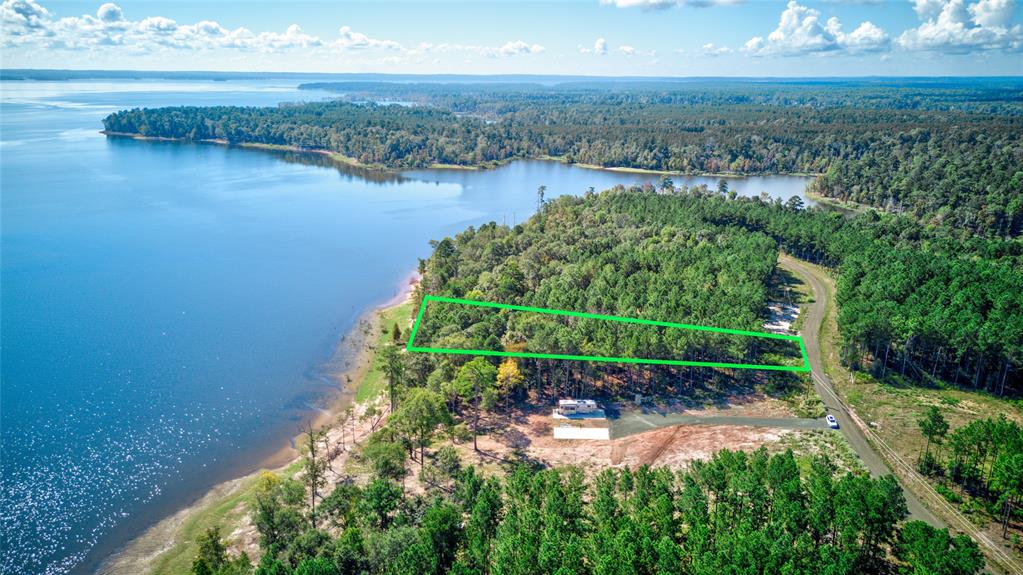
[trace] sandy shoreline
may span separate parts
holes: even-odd
[[[252,480],[264,471],[280,472],[297,461],[300,455],[294,446],[298,437],[293,437],[289,443],[259,463],[253,472],[217,484],[197,499],[183,506],[171,515],[162,519],[131,540],[102,562],[96,573],[104,575],[136,575],[151,572],[156,558],[179,543],[176,535],[186,520],[195,512],[213,506],[237,493]],[[372,351],[371,338],[379,329],[380,312],[404,303],[409,299],[420,276],[414,271],[403,276],[395,294],[383,303],[373,306],[361,315],[352,328],[340,341],[331,360],[334,365],[327,375],[337,383],[337,391],[327,398],[328,406],[310,419],[315,428],[329,426],[337,416],[353,404],[357,390],[351,383],[364,379],[372,365]]]

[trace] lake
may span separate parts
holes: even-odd
[[[328,97],[326,93],[296,90],[299,79],[242,81],[0,82],[0,215],[0,308],[2,485],[0,570],[5,573],[89,573],[126,541],[223,480],[246,473],[284,445],[337,388],[325,372],[342,338],[365,311],[393,297],[420,259],[429,255],[429,241],[487,221],[514,223],[526,219],[535,208],[537,186],[546,184],[548,197],[655,180],[656,176],[585,169],[551,162],[521,161],[491,171],[419,170],[390,176],[339,169],[316,157],[209,145],[140,141],[100,136],[102,116],[121,108],[193,104],[273,105],[279,102]],[[729,184],[743,195],[800,196],[808,180],[797,176],[734,179]],[[684,182],[716,184],[716,178],[690,178]]]

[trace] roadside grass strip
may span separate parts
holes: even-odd
[[[515,305],[429,295],[425,295],[412,328],[406,347],[409,352],[416,352],[483,356],[619,363],[702,367],[800,372],[810,372],[810,366],[805,344],[799,336],[732,329],[581,312]],[[561,316],[599,320],[629,324],[636,324],[685,330],[796,342],[799,347],[802,361],[801,365],[790,365],[718,362],[660,358],[617,357],[611,356],[492,350],[486,349],[459,349],[416,345],[415,341],[423,320],[427,307],[430,302],[442,303]]]

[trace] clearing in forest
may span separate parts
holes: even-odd
[[[800,336],[678,323],[573,311],[524,306],[429,295],[425,294],[405,349],[415,352],[600,362],[802,372],[810,371],[806,348]],[[601,350],[606,353],[560,353],[553,349],[548,352],[526,351],[527,341],[479,346],[449,346],[453,338],[443,336],[451,330],[434,323],[486,324],[486,314],[507,314],[513,312],[538,315],[516,318],[516,325],[522,328],[521,333],[530,333],[534,336],[523,338],[533,345],[538,341],[551,342],[552,347],[564,347],[564,332],[558,332],[559,324],[550,325],[550,317],[555,315],[574,337],[582,332],[580,348],[586,350]],[[788,356],[801,358],[798,364],[741,362],[712,360],[697,352],[687,351],[709,341],[717,341],[716,348],[728,347],[746,350],[741,354],[752,358],[751,349],[771,347],[783,341]],[[638,357],[623,350],[641,347],[643,342],[650,342],[649,348],[668,357]],[[432,310],[457,306],[438,313],[437,321],[429,322],[428,306]],[[424,331],[429,331],[431,343],[416,343],[417,334],[422,341]],[[759,339],[741,342],[742,337]],[[735,340],[724,344],[722,338]],[[688,359],[683,358],[687,354],[694,357]]]

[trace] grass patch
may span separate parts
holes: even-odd
[[[241,485],[228,495],[210,505],[192,511],[176,531],[177,543],[166,552],[159,555],[153,565],[153,575],[179,575],[185,573],[190,573],[192,562],[198,551],[197,538],[210,527],[220,526],[222,535],[228,535],[243,518],[249,503],[253,499],[260,471],[240,480]],[[297,462],[290,465],[277,474],[283,478],[290,478],[300,469],[301,464]]]
[[[337,152],[330,152],[326,155],[336,163],[353,167],[379,171],[391,171],[388,167],[382,164],[378,164],[374,163],[370,164],[363,163],[356,159]]]
[[[810,418],[824,417],[826,410],[823,402],[812,386],[812,382],[809,375],[799,373],[796,380],[789,379],[782,383],[772,378],[764,387],[764,392],[773,397],[777,396],[786,403],[797,417]]]
[[[870,205],[861,204],[851,201],[846,201],[822,195],[807,189],[803,191],[806,197],[820,204],[836,208],[847,211],[858,213],[866,212],[867,210],[872,209]]]
[[[413,303],[409,301],[394,307],[379,311],[379,328],[375,338],[371,340],[371,349],[375,349],[392,341],[392,328],[396,323],[404,334],[408,333]],[[362,382],[356,390],[355,401],[361,403],[374,399],[383,392],[386,382],[384,373],[374,359]]]
[[[867,473],[857,454],[839,432],[828,430],[806,430],[785,435],[781,441],[782,448],[792,450],[801,473],[805,478],[809,473],[816,457],[827,456],[837,467],[839,473],[851,472],[856,473]]]

